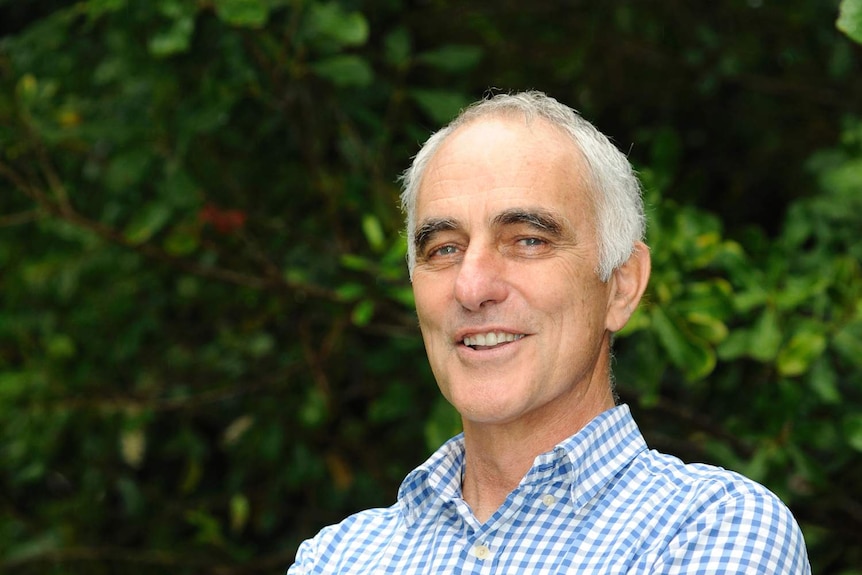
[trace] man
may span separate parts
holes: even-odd
[[[626,158],[598,131],[569,108],[538,92],[499,96],[475,104],[427,141],[404,176],[403,205],[407,214],[408,256],[419,322],[429,360],[441,391],[462,415],[464,433],[443,445],[427,462],[406,476],[393,507],[365,511],[327,528],[301,546],[290,574],[562,573],[667,574],[810,574],[803,538],[788,509],[767,489],[734,473],[704,465],[689,465],[648,449],[626,406],[616,406],[609,361],[612,335],[626,324],[645,290],[650,270],[650,254],[643,242],[644,218],[639,185]]]

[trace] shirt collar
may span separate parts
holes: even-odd
[[[621,405],[600,414],[574,435],[561,442],[554,449],[536,457],[533,465],[522,480],[521,485],[540,485],[562,476],[569,483],[575,508],[579,508],[588,501],[639,453],[647,449],[645,441],[630,413],[628,405]],[[446,442],[424,463],[407,475],[399,490],[398,499],[408,523],[412,521],[424,506],[461,498],[461,483],[464,460],[464,438],[462,433]]]

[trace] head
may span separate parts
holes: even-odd
[[[586,162],[589,189],[595,209],[595,221],[600,258],[596,272],[603,281],[607,281],[613,271],[631,256],[635,243],[643,240],[645,232],[645,217],[639,182],[627,158],[612,144],[608,138],[571,108],[539,92],[532,91],[513,94],[503,94],[477,102],[466,109],[448,125],[431,136],[416,155],[411,165],[402,176],[403,190],[400,203],[406,215],[406,227],[408,250],[408,267],[412,276],[416,261],[415,244],[415,215],[417,195],[428,164],[444,141],[459,127],[483,117],[496,115],[521,118],[528,124],[538,118],[542,118],[565,132]]]
[[[644,291],[649,273],[649,254],[642,242],[643,224],[638,185],[626,160],[603,136],[569,109],[537,93],[499,97],[469,109],[425,145],[405,178],[404,204],[407,210],[412,278],[418,318],[431,366],[443,394],[461,413],[466,427],[525,423],[542,430],[556,422],[571,433],[573,422],[583,423],[614,404],[609,369],[611,335],[625,325]],[[607,181],[613,182],[614,193],[604,191]]]

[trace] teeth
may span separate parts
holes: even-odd
[[[520,339],[525,336],[522,334],[515,334],[500,332],[487,332],[489,333],[476,334],[472,336],[465,337],[463,341],[464,345],[469,346],[495,346],[502,343],[512,342]]]

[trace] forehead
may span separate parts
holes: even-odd
[[[588,191],[586,162],[572,138],[562,130],[542,119],[536,119],[527,124],[520,115],[511,117],[486,117],[471,121],[455,130],[442,144],[429,163],[419,188],[416,207],[418,219],[447,215],[445,210],[466,205],[506,208],[511,207],[529,207],[561,212],[568,217],[576,213],[593,214],[592,201]]]

